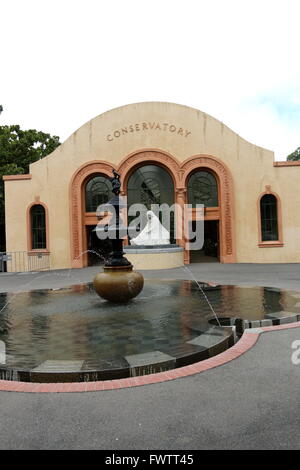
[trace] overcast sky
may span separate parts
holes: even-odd
[[[283,160],[300,145],[300,0],[294,0],[90,0],[0,0],[0,36],[1,44],[0,67],[0,103],[5,108],[0,117],[0,124],[20,124],[23,129],[34,128],[60,136],[62,142],[86,121],[112,108],[139,101],[167,101],[195,107],[222,121],[245,139],[274,151],[276,160]]]

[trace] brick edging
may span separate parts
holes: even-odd
[[[118,389],[158,383],[185,377],[193,375],[220,366],[237,358],[252,348],[256,343],[261,333],[280,330],[300,327],[300,322],[283,325],[274,326],[259,328],[260,332],[245,332],[239,342],[227,350],[218,355],[194,364],[164,372],[153,374],[116,380],[112,380],[92,382],[68,383],[46,383],[42,384],[36,383],[21,382],[0,380],[0,391],[20,392],[41,393],[83,392],[89,392]]]

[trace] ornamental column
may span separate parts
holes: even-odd
[[[184,250],[184,264],[189,264],[189,250],[186,248],[187,242],[185,235],[188,231],[188,221],[186,218],[187,214],[185,214],[186,194],[187,191],[185,187],[179,187],[175,189],[176,201],[175,199],[176,205],[176,218],[175,216],[176,224],[176,241]]]

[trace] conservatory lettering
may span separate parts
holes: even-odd
[[[191,131],[188,130],[182,127],[177,126],[173,124],[157,122],[152,122],[148,121],[146,122],[142,122],[128,125],[113,131],[107,135],[106,140],[110,142],[121,137],[132,133],[149,131],[164,132],[168,132],[174,135],[178,135],[187,138],[191,135]]]

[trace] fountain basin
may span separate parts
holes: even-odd
[[[202,285],[222,324],[229,322],[232,328],[225,328],[212,324],[214,316],[202,294],[193,281],[146,281],[144,289],[140,295],[126,304],[112,304],[99,298],[90,284],[55,290],[39,290],[15,294],[0,294],[0,308],[10,302],[0,315],[0,338],[6,349],[5,363],[0,364],[0,379],[30,382],[74,382],[114,379],[165,371],[203,360],[220,353],[234,344],[234,328],[242,334],[242,327],[257,327],[258,323],[276,324],[300,320],[299,299],[295,293],[260,287],[216,286]]]

